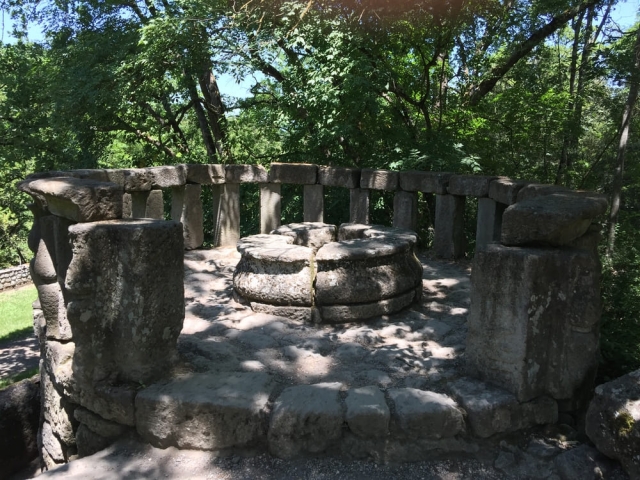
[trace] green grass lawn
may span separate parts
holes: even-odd
[[[11,290],[0,293],[0,343],[11,339],[22,338],[33,333],[32,302],[36,300],[37,296],[37,292],[35,286],[31,286],[23,287],[16,290]]]

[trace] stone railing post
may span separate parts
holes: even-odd
[[[369,224],[369,208],[370,192],[368,189],[352,188],[350,191],[350,222],[352,223]]]
[[[184,243],[185,249],[189,250],[197,248],[202,245],[204,240],[203,221],[203,211],[201,197],[201,192],[202,188],[200,184],[186,184],[186,185],[172,188],[172,202],[171,217],[174,221],[182,223],[183,227]]]
[[[395,191],[394,200],[393,227],[404,228],[416,231],[418,222],[418,201],[417,192]]]
[[[281,185],[273,183],[260,183],[260,233],[267,234],[276,229],[281,225]]]

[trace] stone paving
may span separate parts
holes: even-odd
[[[233,301],[232,274],[240,255],[233,249],[188,251],[185,256],[185,282],[186,316],[179,342],[181,353],[199,372],[245,371],[272,373],[282,385],[307,384],[325,382],[341,382],[346,387],[375,385],[383,389],[407,387],[442,392],[447,380],[461,375],[461,356],[464,352],[470,283],[470,268],[468,264],[432,260],[422,255],[424,292],[421,302],[397,314],[377,317],[364,322],[331,326],[311,325],[280,317],[254,312],[248,307]]]
[[[401,461],[424,458],[425,452],[478,452],[480,439],[540,424],[556,422],[558,408],[552,399],[542,399],[520,405],[510,393],[464,376],[463,360],[470,287],[470,264],[438,261],[424,255],[419,256],[424,268],[422,301],[397,314],[377,317],[364,322],[335,325],[316,325],[254,311],[233,299],[232,276],[240,255],[233,249],[195,250],[185,254],[185,283],[186,317],[178,343],[181,360],[168,379],[141,390],[136,397],[136,429],[143,439],[156,446],[216,450],[232,447],[264,447],[281,459],[322,452],[382,460]]]

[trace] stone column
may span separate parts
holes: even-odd
[[[132,218],[132,197],[131,193],[125,193],[124,192],[122,201],[123,207],[122,214],[122,218]]]
[[[465,251],[464,220],[464,214],[465,196],[443,195],[436,194],[436,210],[434,243],[433,247],[436,255],[441,258],[451,259],[462,257]]]
[[[240,237],[240,199],[239,184],[235,183],[228,183],[219,185],[213,185],[213,204],[214,226],[214,246],[235,246]]]
[[[164,207],[163,194],[162,190],[159,189],[155,190],[151,190],[147,198],[146,205],[146,211],[145,218],[159,219],[160,220],[164,219]]]
[[[404,228],[416,231],[417,229],[418,217],[418,203],[417,192],[395,191],[394,200],[393,227]]]
[[[303,199],[304,205],[304,222],[323,222],[324,210],[324,189],[323,185],[304,185]]]
[[[197,184],[188,184],[181,187],[176,187],[172,188],[172,207],[171,216],[174,221],[181,222],[183,226],[184,242],[184,248],[188,250],[197,248],[201,246],[204,240],[203,227],[203,212],[201,198],[201,185]]]
[[[354,188],[350,190],[350,222],[354,223],[369,224],[369,189],[364,189]]]
[[[136,191],[130,193],[132,202],[131,215],[132,218],[145,218],[146,216],[147,200],[149,196],[149,191],[144,191],[140,192]]]
[[[260,233],[264,234],[268,234],[279,227],[281,223],[281,185],[273,183],[263,183],[259,185],[260,187]]]
[[[477,227],[476,234],[476,250],[486,247],[489,243],[500,240],[502,221],[502,215],[507,206],[487,197],[478,199]]]

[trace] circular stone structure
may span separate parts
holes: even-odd
[[[281,226],[270,234],[253,235],[239,240],[237,246],[242,258],[236,268],[233,279],[234,292],[242,300],[248,301],[252,310],[317,323],[338,323],[355,321],[399,311],[420,298],[422,287],[422,266],[415,254],[417,235],[410,230],[379,226],[346,223],[339,227],[319,222],[305,222]]]

